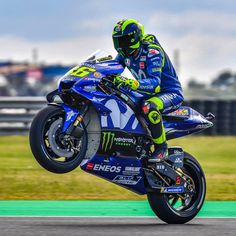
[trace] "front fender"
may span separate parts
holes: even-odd
[[[73,123],[76,119],[79,114],[79,111],[76,109],[74,109],[63,103],[50,103],[47,105],[52,106],[56,106],[60,107],[64,110],[65,114],[63,128],[62,127],[62,132],[65,132],[67,130],[71,123]]]

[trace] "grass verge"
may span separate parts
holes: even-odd
[[[70,173],[61,175],[50,173],[40,167],[34,159],[30,151],[28,141],[28,137],[0,137],[0,199],[49,199],[65,200],[80,199],[120,199],[124,200],[128,199],[132,200],[145,199],[145,196],[140,196],[120,187],[94,176],[87,174],[78,168]],[[187,137],[169,142],[169,145],[182,146],[184,150],[196,157],[201,164],[205,172],[207,180],[207,200],[236,200],[236,137]]]

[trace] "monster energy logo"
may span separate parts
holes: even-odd
[[[115,133],[111,132],[103,132],[102,145],[102,150],[107,151],[111,149],[114,143],[117,146],[126,146],[130,147],[130,146],[135,144],[136,142],[135,138],[131,137],[115,137]]]
[[[113,144],[114,140],[115,134],[111,132],[103,132],[102,148],[104,151],[110,150]]]

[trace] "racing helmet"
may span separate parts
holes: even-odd
[[[144,34],[144,27],[137,20],[131,19],[125,19],[120,21],[115,25],[112,36],[114,45],[114,47],[118,53],[125,57],[127,57],[131,56],[134,51],[139,48]]]

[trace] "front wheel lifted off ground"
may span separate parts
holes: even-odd
[[[35,158],[40,165],[47,170],[54,173],[66,173],[71,171],[76,168],[80,164],[84,157],[86,153],[87,147],[87,132],[83,121],[80,125],[80,129],[84,131],[82,137],[76,137],[72,136],[62,133],[62,128],[64,120],[65,115],[64,111],[61,107],[50,105],[40,111],[35,117],[31,125],[30,132],[30,144],[32,152]]]

